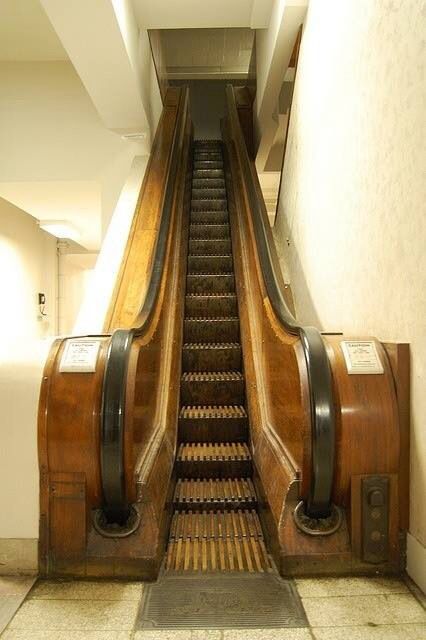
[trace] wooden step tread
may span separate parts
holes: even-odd
[[[170,571],[198,571],[202,572],[233,571],[263,572],[271,570],[271,563],[266,550],[260,523],[257,513],[253,510],[225,511],[175,512],[172,521],[170,539],[166,559],[166,569]]]
[[[222,199],[226,197],[226,191],[224,187],[204,186],[199,187],[192,185],[192,199]]]
[[[180,411],[179,417],[181,418],[194,420],[201,419],[233,419],[248,418],[245,409],[242,405],[210,405],[208,406],[183,406]]]
[[[194,279],[204,276],[205,277],[214,277],[221,278],[228,277],[226,278],[233,277],[234,277],[234,272],[223,272],[219,273],[203,272],[199,272],[195,273],[192,273],[187,275]]]
[[[226,316],[220,317],[222,316],[207,317],[203,316],[195,317],[185,316],[185,322],[208,323],[217,323],[232,322],[239,321],[238,316]]]
[[[225,182],[224,178],[208,177],[203,178],[192,178],[192,188],[225,188]]]
[[[225,462],[234,461],[251,461],[251,456],[247,444],[239,442],[233,443],[180,443],[176,458],[178,462],[207,461],[221,461]]]
[[[233,267],[233,258],[231,254],[220,255],[213,255],[215,256],[204,255],[188,256],[188,273],[196,274],[208,270],[215,273],[229,272]]]
[[[230,235],[230,225],[226,222],[222,223],[212,222],[206,222],[195,222],[190,224],[190,239],[196,239],[198,238],[203,239],[215,238],[224,239],[228,239]]]
[[[224,172],[223,168],[207,169],[200,168],[198,169],[194,169],[193,174],[193,179],[207,179],[205,178],[224,179]]]
[[[219,227],[229,229],[229,223],[204,222],[191,222],[190,227],[191,228],[193,227],[198,229],[201,227],[205,228],[205,227],[209,228],[214,227]]]
[[[185,505],[210,504],[214,506],[239,503],[239,505],[256,503],[257,497],[253,483],[250,478],[217,478],[203,479],[199,478],[195,479],[179,478],[176,485],[174,496],[174,503],[178,506]]]
[[[197,371],[195,372],[186,372],[182,375],[181,380],[183,382],[226,382],[241,381],[245,378],[242,373],[237,371],[218,371],[214,372],[210,371],[206,372]]]
[[[189,256],[198,255],[223,255],[223,253],[229,253],[231,247],[229,238],[225,239],[217,238],[191,238],[189,245]]]
[[[186,294],[186,299],[194,299],[199,300],[211,298],[219,299],[223,298],[224,299],[236,299],[236,294],[232,292],[212,292],[210,293],[190,293]]]
[[[196,350],[214,350],[235,349],[240,349],[241,347],[240,343],[235,342],[223,343],[218,343],[204,342],[202,343],[186,343],[183,345],[183,349]]]
[[[195,255],[189,256],[193,259],[201,261],[206,258],[219,260],[225,258],[233,258],[232,254],[213,254],[215,255],[207,254],[197,254]]]
[[[191,198],[191,212],[196,211],[228,211],[228,201],[226,197],[222,198],[198,198],[194,197],[196,198]]]
[[[187,293],[185,297],[185,312],[193,317],[202,315],[212,317],[227,315],[237,315],[238,311],[237,302],[237,298],[235,292],[230,292],[224,291],[222,292],[200,292]]]

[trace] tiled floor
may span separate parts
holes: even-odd
[[[309,629],[279,629],[180,631],[133,631],[137,611],[143,590],[143,583],[93,582],[59,582],[41,581],[36,584],[1,636],[2,640],[315,640],[426,640],[426,613],[424,607],[413,595],[402,580],[393,579],[349,578],[318,579],[301,579],[296,582],[310,625]],[[2,598],[7,598],[11,591],[22,596],[25,587],[22,579],[0,579],[0,611]]]

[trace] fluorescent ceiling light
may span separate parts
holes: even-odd
[[[39,223],[40,228],[54,236],[60,239],[67,239],[71,240],[78,241],[80,237],[80,235],[78,231],[70,222],[61,220],[40,220]]]

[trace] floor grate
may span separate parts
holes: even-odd
[[[148,585],[145,589],[143,598],[137,618],[136,629],[215,629],[307,627],[308,623],[299,597],[292,581],[284,580],[275,574],[249,574],[239,575],[223,574],[219,576],[196,576],[187,574],[178,576],[169,574],[161,577],[157,583]]]

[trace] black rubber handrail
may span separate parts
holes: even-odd
[[[127,374],[129,357],[133,339],[146,331],[153,315],[161,286],[170,228],[176,179],[178,171],[179,142],[188,101],[188,88],[182,88],[178,108],[178,114],[175,125],[168,173],[162,209],[160,226],[157,235],[155,250],[148,288],[138,316],[138,326],[127,330],[118,329],[113,332],[107,354],[102,393],[101,408],[101,480],[103,495],[102,509],[107,523],[125,524],[130,514],[131,509],[128,503],[125,483],[124,460],[124,430]]]
[[[287,306],[280,283],[281,275],[278,271],[276,251],[272,240],[267,237],[271,234],[266,209],[254,164],[250,161],[244,137],[240,126],[233,85],[228,85],[226,90],[229,117],[232,124],[232,130],[240,153],[240,164],[249,203],[260,264],[267,293],[272,307],[279,321],[286,331],[300,337],[305,357],[308,377],[312,427],[311,478],[309,493],[305,503],[305,513],[312,518],[324,518],[330,516],[332,508],[332,490],[334,470],[335,444],[335,413],[331,369],[324,342],[317,328],[302,326],[293,315]]]

